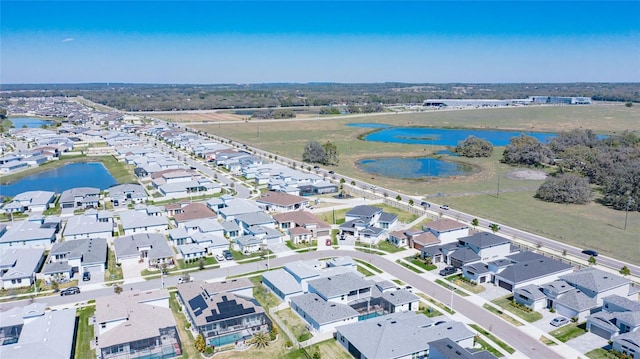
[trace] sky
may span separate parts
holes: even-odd
[[[319,82],[364,83],[381,82],[436,83],[607,82],[640,82],[640,1],[492,1],[253,1],[12,1],[0,0],[0,84],[102,82],[204,84],[227,83]]]

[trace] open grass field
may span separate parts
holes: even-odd
[[[75,346],[75,353],[74,357],[77,359],[91,358],[95,357],[95,350],[90,349],[90,343],[94,336],[94,326],[89,324],[89,318],[93,316],[95,312],[95,307],[94,305],[76,309],[77,323],[77,336]]]
[[[243,122],[248,117],[231,113],[217,112],[193,111],[195,112],[183,112],[179,113],[167,112],[162,112],[154,113],[153,117],[180,123],[189,122],[201,122],[203,123],[224,121],[222,122],[233,121],[239,121]]]
[[[626,232],[622,230],[625,212],[611,210],[595,203],[582,206],[550,204],[533,199],[533,194],[544,180],[526,179],[514,179],[510,174],[518,168],[499,163],[504,148],[497,147],[492,158],[468,159],[443,155],[442,159],[458,161],[473,165],[476,170],[470,175],[444,179],[404,180],[375,176],[359,170],[355,165],[358,160],[376,156],[427,156],[444,147],[423,145],[365,142],[357,138],[372,129],[345,126],[349,123],[382,123],[401,126],[457,127],[557,132],[579,127],[592,129],[598,133],[608,134],[629,130],[640,131],[640,106],[626,107],[621,103],[589,106],[548,106],[448,111],[437,110],[406,114],[378,114],[327,118],[320,120],[303,120],[236,123],[193,127],[295,159],[301,159],[304,146],[309,140],[330,141],[337,145],[340,163],[330,168],[340,174],[361,179],[385,188],[394,189],[419,198],[425,197],[438,204],[445,203],[456,209],[476,214],[480,217],[549,237],[579,247],[593,248],[614,257],[640,265],[640,246],[636,246],[634,233],[640,233],[640,212],[630,213]],[[495,197],[499,182],[500,195]]]

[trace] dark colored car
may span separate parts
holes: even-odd
[[[422,206],[420,207],[424,207],[427,208],[431,206],[430,203],[426,202],[427,201],[422,201],[420,205]]]
[[[587,255],[595,257],[598,256],[598,252],[594,250],[588,249],[586,249],[582,251],[583,254],[587,254]]]
[[[77,287],[70,287],[61,291],[60,294],[62,296],[73,295],[78,294],[80,293],[80,289]]]
[[[234,259],[232,254],[229,250],[225,250],[224,249],[223,254],[226,260],[232,260]]]
[[[334,174],[334,172],[335,171],[331,170],[327,173],[332,174]]]
[[[84,271],[82,280],[85,281],[90,281],[91,279],[91,273],[89,272],[85,272]]]
[[[447,267],[439,271],[439,274],[442,276],[448,276],[456,273],[457,271],[458,270],[454,267]]]

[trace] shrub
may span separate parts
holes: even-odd
[[[550,313],[555,313],[556,312],[555,308],[550,308]]]

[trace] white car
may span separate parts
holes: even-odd
[[[216,254],[215,257],[218,262],[224,261],[225,260],[224,256],[220,254]]]

